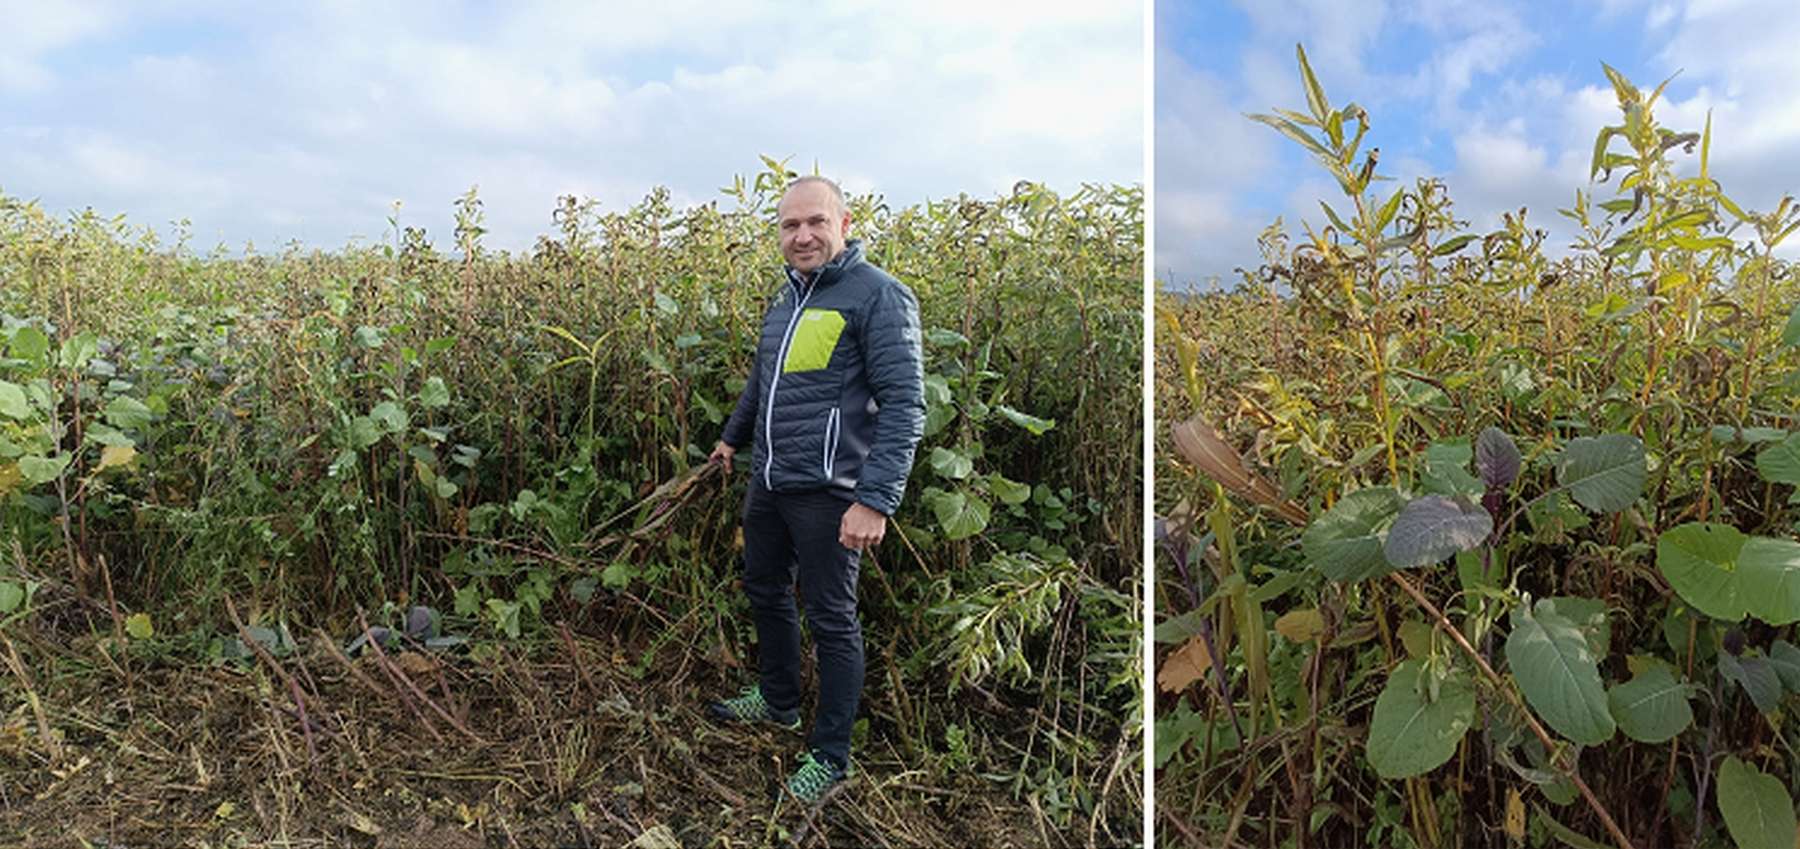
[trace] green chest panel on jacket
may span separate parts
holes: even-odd
[[[804,310],[796,326],[782,369],[783,373],[810,371],[826,368],[845,326],[845,319],[841,312],[828,309],[809,308]]]

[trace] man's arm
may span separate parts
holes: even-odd
[[[924,427],[925,415],[921,334],[917,300],[908,288],[898,284],[880,288],[862,330],[864,363],[872,394],[878,405],[872,443],[855,492],[856,501],[885,516],[892,515],[899,506]]]
[[[719,443],[715,447],[710,459],[729,463],[734,452],[749,444],[755,433],[757,412],[759,406],[761,357],[757,355],[753,360],[753,365],[733,412],[726,422]]]

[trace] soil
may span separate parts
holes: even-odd
[[[273,662],[214,663],[165,655],[130,657],[108,638],[71,641],[14,627],[9,636],[29,674],[5,676],[0,692],[0,844],[12,846],[399,847],[765,847],[1086,846],[1092,839],[1085,821],[1071,834],[1056,834],[1027,802],[969,770],[937,779],[878,733],[856,753],[856,773],[841,791],[810,812],[776,790],[804,742],[797,733],[712,724],[701,714],[705,700],[734,690],[746,673],[693,655],[672,656],[644,674],[633,670],[642,648],[564,632],[529,654],[504,645],[451,655],[392,651],[393,673],[369,653],[348,661],[333,650],[342,642],[302,638],[299,652]],[[28,678],[57,744],[46,745],[23,678]]]

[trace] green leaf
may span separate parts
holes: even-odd
[[[1477,438],[1475,449],[1476,467],[1484,484],[1488,487],[1498,489],[1507,487],[1517,478],[1521,465],[1521,455],[1512,438],[1497,427],[1489,426],[1482,431]]]
[[[1433,251],[1433,257],[1440,257],[1455,253],[1471,242],[1475,241],[1479,236],[1472,234],[1464,234],[1449,239],[1439,244]]]
[[[1628,683],[1615,685],[1606,693],[1609,708],[1620,730],[1631,739],[1647,743],[1660,743],[1668,741],[1687,728],[1694,720],[1688,700],[1690,685],[1676,681],[1666,666],[1658,663],[1638,674]]]
[[[1797,303],[1791,312],[1783,331],[1781,338],[1781,345],[1788,347],[1800,345],[1800,303]]]
[[[1382,550],[1389,564],[1402,569],[1433,564],[1448,558],[1458,552],[1479,547],[1492,530],[1492,519],[1482,507],[1463,500],[1455,500],[1439,495],[1428,495],[1411,501],[1401,511],[1389,530]]]
[[[980,498],[964,492],[940,492],[928,499],[935,515],[948,540],[956,540],[966,538],[982,532],[987,527],[990,516],[990,506]]]
[[[1296,44],[1296,51],[1299,65],[1305,86],[1309,109],[1316,120],[1323,122],[1327,120],[1329,105],[1322,88],[1311,68],[1303,48],[1300,44]]]
[[[1739,684],[1744,690],[1758,710],[1764,713],[1773,713],[1779,708],[1783,692],[1778,670],[1765,658],[1757,655],[1747,654],[1741,657],[1734,656],[1727,652],[1721,652],[1717,658],[1718,669],[1725,678]]]
[[[1421,488],[1427,493],[1450,496],[1459,495],[1479,495],[1484,489],[1483,483],[1467,470],[1474,455],[1474,450],[1466,439],[1431,443],[1426,450]]]
[[[1740,849],[1795,849],[1797,825],[1793,801],[1779,778],[1765,774],[1732,755],[1721,766],[1718,777],[1716,800],[1732,837]]]
[[[70,463],[72,455],[64,452],[51,457],[23,456],[17,462],[19,471],[24,480],[30,485],[46,483],[59,477]]]
[[[1800,544],[1790,540],[1761,537],[1750,537],[1739,552],[1736,576],[1739,586],[1739,596],[1750,614],[1772,625],[1783,625],[1800,620]]]
[[[1647,474],[1643,445],[1636,437],[1625,434],[1607,434],[1597,437],[1582,437],[1571,440],[1565,448],[1557,465],[1559,481],[1582,506],[1597,512],[1617,512],[1634,503],[1642,492]]]
[[[439,408],[448,404],[450,400],[450,395],[446,384],[441,377],[434,376],[427,379],[421,388],[419,394],[419,400],[421,405],[428,408]]]
[[[119,396],[112,399],[106,407],[103,414],[108,423],[122,429],[140,429],[148,425],[153,417],[152,411],[142,402],[126,396]]]
[[[1034,436],[1040,436],[1047,431],[1055,427],[1055,420],[1040,418],[1026,414],[1006,405],[999,405],[995,408],[1011,422],[1025,429]]]
[[[1770,665],[1774,668],[1785,687],[1791,692],[1800,693],[1800,649],[1784,640],[1777,640],[1772,645],[1768,654]]]
[[[988,489],[994,495],[1003,503],[1009,505],[1018,505],[1027,501],[1031,498],[1032,489],[1030,485],[1012,480],[998,473],[991,473],[986,478]]]
[[[0,615],[11,614],[22,605],[25,595],[25,591],[22,585],[14,581],[6,580],[0,580]]]
[[[933,448],[930,457],[930,465],[934,472],[947,479],[960,480],[969,476],[973,468],[972,460],[962,453],[939,446]]]
[[[1780,442],[1770,446],[1759,452],[1756,458],[1756,466],[1763,478],[1771,482],[1793,485],[1800,485],[1800,432],[1789,435]]]
[[[1600,600],[1579,597],[1557,596],[1548,599],[1559,614],[1574,624],[1581,630],[1588,643],[1591,652],[1597,658],[1605,657],[1610,652],[1610,624],[1606,603]]]
[[[1767,427],[1738,427],[1727,425],[1717,425],[1712,427],[1710,432],[1713,439],[1719,442],[1742,442],[1753,445],[1761,443],[1779,441],[1788,437],[1790,433],[1786,429]]]
[[[1538,819],[1554,837],[1573,849],[1612,849],[1612,847],[1599,843],[1564,825],[1553,817],[1540,806],[1534,803],[1532,807]]]
[[[138,612],[125,618],[124,624],[126,632],[134,639],[142,640],[150,638],[155,631],[150,616],[144,612]]]
[[[40,329],[30,326],[20,326],[13,334],[11,345],[12,355],[38,366],[42,366],[50,347],[49,339]]]
[[[1331,580],[1350,582],[1376,577],[1391,570],[1382,549],[1386,526],[1401,510],[1404,504],[1397,491],[1390,487],[1369,487],[1347,494],[1309,525],[1302,536],[1302,549],[1307,562]]]
[[[1511,615],[1512,630],[1504,646],[1508,664],[1529,704],[1550,726],[1569,739],[1585,745],[1599,745],[1612,737],[1615,729],[1603,684],[1586,638],[1575,624],[1559,613],[1551,600],[1540,600],[1534,612],[1521,605]]]
[[[407,428],[408,418],[404,410],[394,402],[384,401],[375,406],[368,416],[383,427],[387,433],[401,433]]]
[[[1465,674],[1453,668],[1437,687],[1435,700],[1429,699],[1427,682],[1419,680],[1426,673],[1424,660],[1404,661],[1392,672],[1375,706],[1366,747],[1367,759],[1381,777],[1391,779],[1424,774],[1451,759],[1474,716],[1474,692]]]
[[[358,450],[365,449],[380,441],[382,434],[380,427],[375,420],[367,416],[358,416],[351,420],[350,429],[350,440],[353,447]]]
[[[1712,523],[1686,523],[1665,531],[1657,541],[1657,566],[1676,593],[1686,602],[1711,617],[1734,622],[1741,620],[1747,611],[1736,576],[1740,554],[1749,538],[1730,526]]]
[[[22,388],[18,385],[7,381],[0,381],[0,414],[16,420],[23,420],[29,418],[32,414],[32,409],[26,398]]]
[[[87,364],[98,352],[98,339],[93,333],[84,332],[65,339],[59,350],[59,365],[79,371],[85,368]]]

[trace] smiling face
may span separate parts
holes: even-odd
[[[803,273],[811,273],[827,263],[844,249],[850,225],[849,213],[828,186],[819,182],[801,182],[788,190],[777,206],[781,250],[786,261],[796,270]]]

